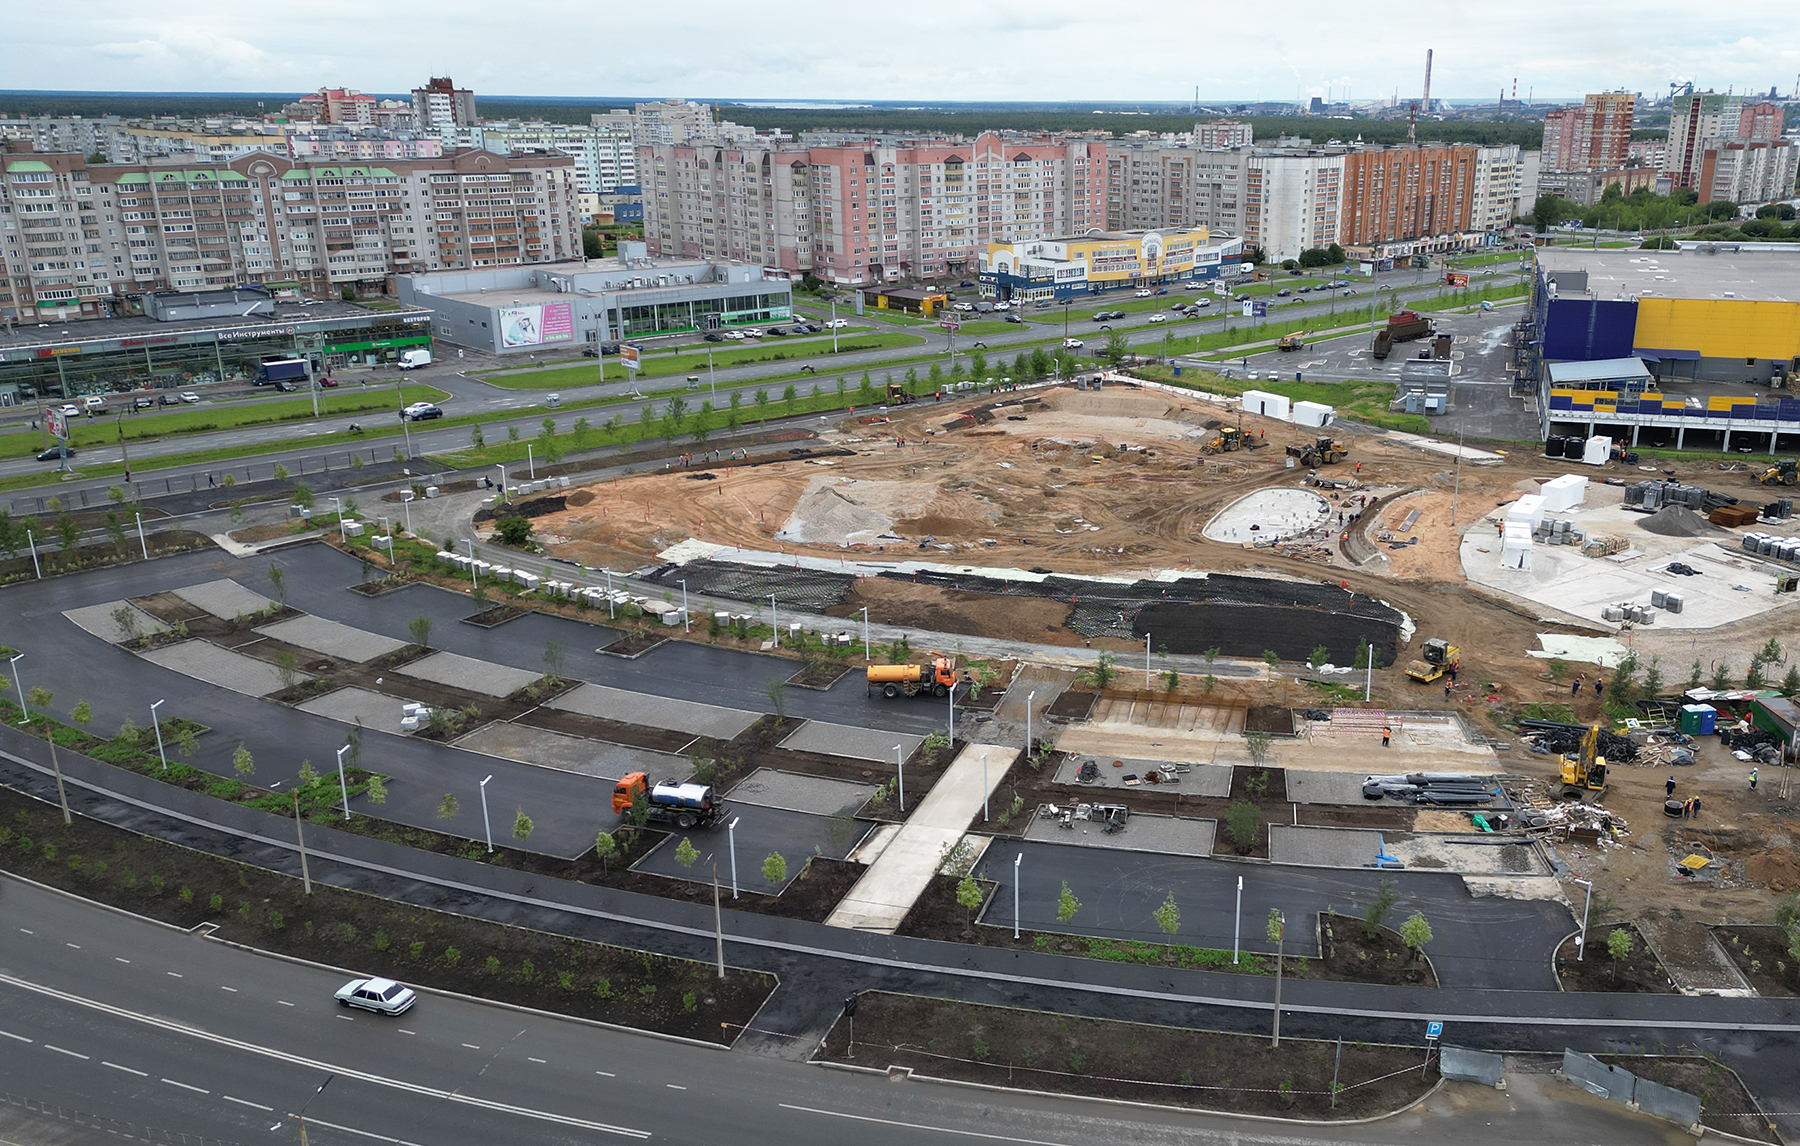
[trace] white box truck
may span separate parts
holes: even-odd
[[[412,349],[402,353],[397,364],[400,370],[410,370],[429,365],[432,360],[431,352],[426,349]]]

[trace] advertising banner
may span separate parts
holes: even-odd
[[[1445,276],[1445,280],[1447,285],[1455,287],[1463,287],[1468,285],[1469,281],[1469,275],[1464,272],[1448,272]]]
[[[60,408],[52,407],[46,411],[46,420],[49,432],[52,436],[66,441],[68,436],[68,428],[66,422],[66,417]]]
[[[525,306],[500,308],[499,317],[502,348],[514,348],[572,341],[574,337],[572,303],[556,303]]]
[[[635,371],[641,368],[641,350],[637,345],[625,344],[620,347],[619,355],[622,362],[628,370]]]

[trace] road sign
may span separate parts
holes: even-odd
[[[1439,1039],[1442,1033],[1443,1025],[1442,1021],[1431,1021],[1427,1023],[1426,1041],[1435,1041]]]
[[[52,436],[66,440],[68,436],[68,430],[64,413],[59,408],[50,408],[46,413],[46,420],[49,432]]]
[[[641,368],[641,348],[635,345],[627,344],[622,344],[619,353],[622,362],[628,370],[635,371]]]
[[[1254,317],[1253,303],[1249,300],[1244,300],[1241,305],[1242,313],[1242,317]]]
[[[1258,318],[1266,318],[1268,306],[1267,302],[1257,301],[1252,304],[1253,308],[1253,317]]]

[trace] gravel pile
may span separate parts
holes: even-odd
[[[1669,505],[1636,523],[1639,528],[1659,535],[1675,537],[1696,537],[1719,534],[1724,532],[1709,523],[1706,519],[1685,506]]]

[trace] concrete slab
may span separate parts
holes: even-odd
[[[591,776],[615,782],[630,771],[644,771],[654,777],[687,777],[690,766],[685,756],[613,744],[504,721],[493,721],[454,741],[456,747],[496,757]]]
[[[875,792],[877,785],[759,768],[725,795],[732,803],[747,803],[829,816],[851,814],[863,806]]]
[[[1327,525],[1330,507],[1324,498],[1308,489],[1298,488],[1270,488],[1251,493],[1230,504],[1211,519],[1203,529],[1203,535],[1210,540],[1239,544],[1246,544],[1292,536]]]
[[[958,756],[865,874],[833,911],[826,923],[835,926],[892,934],[940,865],[945,849],[959,841],[982,803],[1003,780],[1008,768],[988,766],[984,787],[982,757],[1011,761],[1018,749],[1006,745],[970,743]]]
[[[900,746],[904,758],[909,758],[924,738],[920,736],[813,720],[809,720],[778,745],[784,749],[808,751],[856,759],[892,763],[895,759],[895,745]]]
[[[367,729],[399,735],[404,733],[400,725],[402,701],[398,698],[358,687],[346,687],[324,695],[312,698],[296,706],[300,710],[348,724],[359,722]]]
[[[1165,763],[1181,763],[1173,760],[1129,757],[1092,756],[1084,754],[1065,757],[1056,774],[1056,783],[1077,784],[1076,776],[1083,762],[1093,760],[1098,764],[1098,778],[1089,786],[1096,789],[1131,790],[1138,787],[1154,791],[1173,791],[1188,795],[1224,798],[1230,794],[1232,770],[1229,765],[1199,764],[1189,765],[1189,771],[1178,774],[1175,783],[1127,785],[1125,776],[1143,777]],[[1113,760],[1121,761],[1121,767],[1112,767]]]
[[[517,689],[538,679],[540,674],[446,652],[438,652],[407,664],[396,674],[413,677],[496,697],[505,697]]]
[[[308,615],[256,628],[258,633],[296,646],[351,662],[368,661],[406,647],[406,642],[372,633],[320,617]]]
[[[1374,807],[1390,804],[1387,799],[1365,800],[1362,794],[1362,783],[1367,772],[1352,772],[1288,769],[1285,773],[1287,799],[1292,803],[1360,806],[1365,803]]]
[[[546,703],[546,707],[580,713],[608,720],[707,736],[720,740],[731,740],[761,717],[758,713],[633,692],[585,682],[575,689]]]
[[[223,619],[231,619],[239,615],[253,615],[275,604],[273,600],[250,590],[230,579],[220,579],[172,590],[176,595],[208,613]]]
[[[870,825],[852,820],[751,804],[731,804],[731,811],[739,823],[730,835],[722,825],[685,834],[674,830],[664,841],[632,865],[632,870],[710,885],[715,859],[725,900],[729,903],[732,841],[734,833],[739,890],[777,895],[798,877],[808,859],[815,854],[840,859],[861,843]],[[761,867],[767,856],[778,851],[787,862],[787,879],[778,883],[765,879]],[[681,839],[686,837],[701,856],[690,869],[682,867],[675,857]]]
[[[1178,855],[1205,856],[1211,854],[1215,840],[1216,820],[1133,813],[1123,830],[1110,834],[1105,833],[1100,825],[1092,822],[1076,822],[1066,829],[1058,821],[1035,815],[1026,826],[1025,838],[1030,841]]]
[[[136,623],[136,636],[169,631],[169,627],[141,609],[123,600],[65,610],[62,614],[75,625],[109,643],[117,644],[133,638],[134,634],[121,628],[113,614],[122,606],[128,610]]]
[[[143,654],[145,660],[214,685],[252,696],[266,696],[282,690],[283,684],[273,665],[199,640],[190,640],[159,648]]]
[[[1359,829],[1305,827],[1270,824],[1270,858],[1272,862],[1306,866],[1372,869],[1381,850],[1381,833]]]
[[[1445,833],[1418,833],[1406,837],[1386,839],[1386,853],[1400,860],[1407,869],[1443,870],[1472,875],[1546,876],[1551,874],[1551,869],[1538,850],[1522,840],[1500,843],[1491,835],[1461,835]]]

